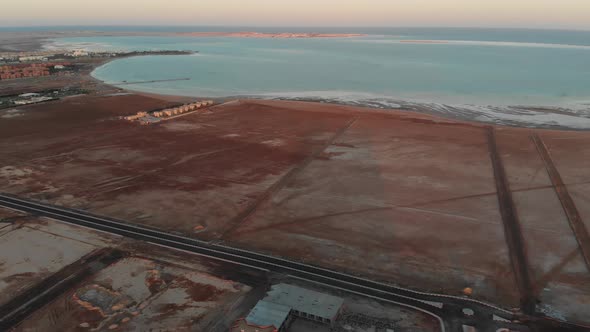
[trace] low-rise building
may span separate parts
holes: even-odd
[[[82,50],[75,50],[71,52],[66,54],[67,56],[78,57],[88,56],[90,54],[86,51]]]
[[[333,326],[341,311],[343,303],[343,298],[330,295],[287,284],[274,285],[263,300],[287,306],[292,309],[292,313],[296,316],[326,324]]]
[[[288,326],[290,321],[291,308],[290,307],[262,300],[258,302],[245,319],[237,322],[231,330],[233,332],[268,332],[284,332]]]
[[[20,62],[36,61],[40,61],[45,60],[46,62],[47,58],[44,56],[23,56],[19,57],[19,59]]]
[[[287,328],[291,320],[295,317],[299,317],[310,320],[329,325],[333,327],[341,311],[344,302],[342,298],[326,294],[287,284],[273,285],[265,298],[257,303],[246,318],[236,321],[230,332],[282,332]]]

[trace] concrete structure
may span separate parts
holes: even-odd
[[[274,303],[290,307],[293,315],[332,326],[340,313],[343,303],[343,299],[338,297],[287,284],[273,285],[263,301]]]
[[[274,327],[274,330],[281,332],[285,330],[290,320],[291,308],[287,306],[262,300],[257,303],[250,313],[245,319],[248,325],[256,326],[260,328],[267,328],[270,326]]]
[[[340,313],[343,303],[343,299],[338,297],[287,284],[273,285],[265,298],[257,303],[246,318],[236,322],[230,331],[233,332],[245,332],[266,331],[270,332],[274,331],[278,332],[285,331],[293,317],[300,317],[306,319],[333,326]]]

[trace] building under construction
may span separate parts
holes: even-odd
[[[194,111],[213,105],[213,100],[206,100],[204,101],[196,102],[172,108],[167,109],[160,111],[153,112],[152,116],[159,118],[164,118],[185,113]]]
[[[204,109],[214,104],[213,100],[206,100],[204,101],[196,102],[175,107],[148,113],[148,112],[141,111],[134,115],[126,116],[122,118],[131,121],[138,121],[142,124],[148,124],[158,122],[164,119]]]

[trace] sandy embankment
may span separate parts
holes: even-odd
[[[203,37],[225,37],[248,38],[281,38],[285,39],[292,38],[337,38],[356,37],[365,36],[365,34],[353,34],[349,33],[345,34],[340,33],[338,34],[310,33],[271,33],[249,32],[190,32],[186,33],[178,33],[178,35],[188,36]]]
[[[205,37],[225,37],[248,38],[341,38],[366,36],[363,34],[341,33],[335,34],[313,33],[271,33],[249,32],[149,32],[133,31],[117,32],[113,31],[109,32],[103,31],[39,31],[37,32],[0,32],[0,52],[34,52],[42,50],[45,41],[57,38],[80,37],[115,36],[182,36]]]
[[[402,40],[399,42],[404,43],[423,44],[448,44],[448,41],[430,40]]]
[[[0,52],[37,52],[44,51],[43,46],[50,40],[58,38],[83,37],[116,36],[152,36],[171,35],[163,33],[129,32],[112,32],[90,31],[48,31],[26,32],[0,32]]]

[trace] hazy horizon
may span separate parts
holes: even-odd
[[[70,0],[57,0],[49,2],[38,0],[25,0],[4,5],[2,9],[11,14],[6,16],[0,26],[7,27],[96,26],[226,26],[249,27],[443,27],[551,29],[580,30],[590,30],[590,21],[586,13],[590,13],[590,2],[585,0],[564,0],[559,2],[551,0],[523,0],[516,2],[508,0],[485,0],[481,1],[463,0],[400,0],[388,1],[384,0],[348,1],[325,0],[320,3],[310,0],[286,1],[252,0],[246,4],[237,0],[226,0],[191,2],[184,0],[172,0],[165,3],[155,0],[130,0],[126,1],[104,0],[100,2],[82,2]]]
[[[45,30],[55,28],[136,28],[196,28],[236,28],[238,32],[241,29],[271,29],[275,28],[284,30],[290,28],[297,29],[344,29],[348,28],[355,29],[427,29],[471,29],[494,30],[546,30],[569,31],[579,31],[583,32],[590,31],[590,27],[586,28],[548,27],[523,27],[511,26],[495,27],[473,26],[431,26],[427,25],[383,26],[343,25],[325,26],[303,25],[298,26],[294,25],[232,25],[228,24],[208,25],[192,25],[156,24],[152,25],[140,24],[132,24],[128,25],[118,24],[94,24],[90,25],[84,24],[64,24],[60,25],[0,25],[0,29],[33,29],[40,28]],[[307,30],[310,32],[315,32],[312,30]]]

